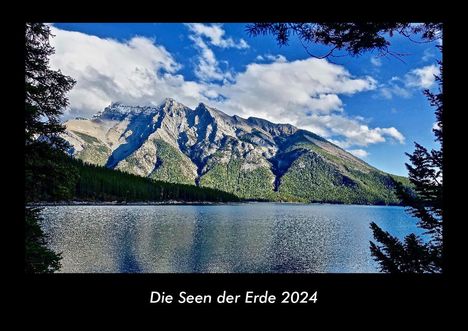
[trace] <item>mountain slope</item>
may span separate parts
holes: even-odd
[[[233,193],[242,198],[311,202],[316,201],[328,202],[393,204],[399,202],[393,191],[394,180],[405,181],[378,170],[314,133],[299,129],[289,124],[275,124],[259,118],[252,117],[245,119],[238,116],[231,116],[201,103],[193,110],[172,99],[167,99],[157,107],[127,106],[116,102],[89,120],[79,119],[67,121],[65,139],[71,143],[70,154],[89,163],[100,165],[138,175],[168,182],[190,184],[214,188]]]

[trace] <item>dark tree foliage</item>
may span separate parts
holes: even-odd
[[[375,240],[379,242],[381,246],[377,246],[374,242],[370,242],[371,252],[374,258],[378,261],[383,272],[396,273],[428,273],[437,271],[437,267],[433,262],[437,257],[437,252],[424,243],[419,237],[414,234],[410,234],[405,237],[403,242],[389,233],[384,231],[372,221],[371,226]]]
[[[71,164],[67,164],[63,162],[64,156],[64,152],[59,149],[53,148],[46,142],[36,142],[27,147],[28,152],[25,155],[25,198],[26,202],[44,201],[51,200],[66,200],[72,198],[75,190],[75,185],[78,175],[76,167]]]
[[[389,48],[390,44],[389,37],[397,33],[402,35],[410,39],[415,35],[419,35],[422,40],[427,41],[431,41],[439,37],[442,27],[442,23],[423,23],[419,24],[401,23],[385,23],[364,22],[360,23],[257,23],[247,25],[246,30],[251,36],[266,35],[270,35],[274,36],[280,46],[287,45],[292,36],[297,36],[308,53],[313,57],[322,58],[334,56],[334,52],[342,50],[353,56],[359,55],[366,51],[377,50],[382,55],[400,56],[401,54],[394,52]],[[326,54],[319,56],[310,53],[305,45],[311,43],[322,44],[331,48]]]
[[[109,201],[144,202],[167,201],[172,200],[188,202],[202,202],[206,201],[215,202],[224,202],[241,201],[236,195],[215,189],[184,184],[178,184],[153,180],[151,179],[99,166],[87,164],[80,160],[67,157],[65,163],[78,169],[79,176],[75,186],[75,190],[73,198],[88,201]]]
[[[75,83],[73,79],[49,68],[49,62],[48,58],[54,51],[49,42],[51,34],[49,26],[40,23],[27,23],[25,29],[25,186],[25,197],[27,202],[36,200],[37,191],[46,192],[52,197],[69,196],[72,190],[71,184],[75,175],[72,169],[66,169],[60,166],[59,160],[67,145],[64,139],[59,136],[65,131],[59,117],[64,108],[68,106],[67,92],[72,88]]]
[[[39,214],[40,210],[39,208],[25,208],[25,254],[28,262],[25,265],[25,273],[52,273],[60,268],[60,255],[47,248],[47,237],[43,232],[39,224],[41,220],[41,218]]]
[[[66,147],[66,143],[60,136],[64,129],[60,122],[59,116],[68,104],[66,93],[72,88],[75,83],[73,79],[49,68],[49,62],[48,58],[54,51],[49,42],[51,34],[49,27],[41,23],[26,23],[25,28],[25,123],[25,199],[26,203],[37,200],[40,195],[45,195],[51,198],[70,197],[73,191],[73,183],[76,177],[75,169],[63,167],[63,163],[59,162]],[[59,268],[59,255],[48,249],[46,239],[39,225],[41,220],[39,216],[40,210],[25,205],[25,272],[53,272]]]
[[[64,75],[59,71],[55,71],[49,68],[49,62],[48,57],[55,52],[48,41],[51,35],[50,28],[42,23],[26,23],[25,40],[25,138],[26,145],[32,144],[36,142],[36,138],[40,136],[45,138],[52,144],[63,146],[64,142],[58,135],[65,130],[58,119],[64,108],[68,106],[68,100],[65,95],[74,86],[75,82],[72,78]]]
[[[234,194],[211,188],[184,184],[179,184],[155,180],[100,166],[89,164],[60,152],[55,160],[57,169],[74,169],[77,173],[71,178],[66,179],[67,183],[66,194],[62,192],[51,194],[56,190],[64,190],[57,182],[35,189],[35,202],[51,202],[75,200],[93,202],[106,202],[110,201],[127,202],[158,202],[171,200],[189,202],[234,202],[242,200]]]
[[[443,183],[442,176],[443,154],[443,138],[442,131],[443,103],[442,76],[435,78],[439,84],[439,90],[436,94],[428,90],[423,91],[431,105],[436,108],[436,127],[433,129],[436,139],[441,145],[440,150],[428,150],[419,144],[415,143],[415,151],[411,154],[407,154],[412,164],[406,164],[409,174],[409,179],[414,187],[415,194],[410,194],[397,184],[397,191],[409,213],[419,219],[418,226],[425,230],[424,234],[429,238],[426,242],[413,234],[406,236],[403,243],[378,227],[375,223],[371,224],[375,239],[379,242],[379,246],[371,242],[370,246],[372,255],[380,265],[382,271],[394,273],[403,272],[429,273],[442,271],[443,231],[442,221],[443,217]],[[438,62],[440,67],[442,72],[442,63]]]

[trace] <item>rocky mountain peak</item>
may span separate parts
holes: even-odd
[[[194,110],[170,98],[166,98],[157,106],[132,106],[115,101],[92,119],[71,120],[65,123],[66,129],[64,137],[73,147],[69,153],[88,162],[159,180],[211,187],[234,193],[244,198],[281,199],[292,201],[310,201],[337,191],[348,201],[360,201],[363,191],[376,201],[390,201],[394,198],[387,188],[392,185],[386,175],[333,144],[309,131],[301,130],[290,124],[276,124],[261,118],[251,117],[245,119],[239,116],[231,116],[202,102]]]
[[[160,108],[165,108],[169,109],[174,107],[178,107],[185,106],[183,105],[172,98],[165,98],[159,105]]]
[[[143,107],[137,106],[133,106],[127,105],[121,102],[112,102],[109,106],[104,109],[104,111],[98,113],[92,117],[97,118],[115,120],[121,120],[131,114],[140,113],[143,109]]]
[[[171,98],[165,98],[162,103],[158,106],[158,109],[162,111],[171,116],[181,116],[185,117],[187,112],[193,111],[190,108],[182,104]]]
[[[276,124],[264,119],[254,117],[250,117],[247,119],[247,123],[253,126],[261,129],[269,133],[273,136],[287,135],[291,135],[297,132],[298,128],[292,125],[288,124]]]

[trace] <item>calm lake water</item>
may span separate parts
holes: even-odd
[[[297,272],[302,273],[370,273],[379,271],[370,254],[369,241],[373,239],[369,225],[372,220],[385,230],[401,238],[410,232],[422,233],[416,226],[417,219],[408,215],[402,207],[313,204],[305,205],[299,204],[252,203],[251,204],[211,205],[108,206],[46,206],[43,211],[43,228],[49,236],[51,247],[63,255],[61,272],[74,273],[232,273],[240,272],[259,273]]]

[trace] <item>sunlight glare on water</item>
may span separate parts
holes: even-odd
[[[108,206],[46,206],[42,213],[44,217],[43,228],[49,236],[51,248],[62,253],[62,272],[71,273],[281,273],[285,272],[304,273],[372,273],[379,271],[370,254],[369,241],[373,239],[369,224],[374,221],[385,230],[400,238],[412,232],[422,233],[415,225],[417,220],[407,214],[403,207],[312,204],[249,203],[251,204],[205,205]]]

